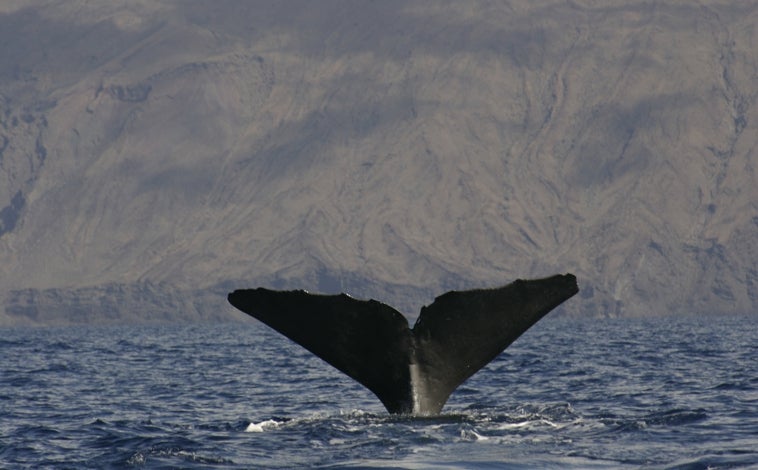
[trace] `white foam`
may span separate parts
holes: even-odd
[[[541,419],[521,421],[522,422],[506,423],[501,424],[495,429],[504,430],[513,429],[527,427],[536,427],[540,425],[546,425],[551,427],[558,428],[559,426],[551,421],[541,418]]]
[[[268,429],[277,427],[280,423],[274,420],[270,419],[257,423],[250,423],[245,430],[245,432],[263,432]]]
[[[485,441],[490,440],[490,438],[481,434],[480,434],[473,430],[467,429],[469,430],[461,430],[460,435],[461,439],[469,441]]]

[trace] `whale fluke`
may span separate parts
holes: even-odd
[[[449,292],[437,297],[431,305],[423,307],[414,327],[410,329],[406,318],[395,309],[375,300],[358,300],[344,294],[336,295],[311,294],[304,291],[274,291],[263,288],[234,291],[227,296],[232,305],[278,331],[371,390],[391,413],[430,415],[439,413],[451,393],[463,382],[493,359],[543,316],[578,292],[576,277],[572,273],[534,280],[518,280],[499,288]]]

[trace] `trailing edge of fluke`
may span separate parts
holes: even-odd
[[[262,288],[234,291],[227,296],[233,306],[259,320],[289,338],[371,390],[391,413],[422,415],[438,414],[452,392],[468,378],[491,361],[529,328],[557,306],[579,291],[575,275],[565,274],[534,280],[518,280],[499,288],[448,292],[436,298],[431,305],[423,307],[414,327],[410,329],[406,318],[395,309],[375,300],[359,300],[346,295],[321,295],[298,291],[274,291]]]

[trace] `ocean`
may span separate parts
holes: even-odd
[[[371,393],[292,342],[252,319],[246,323],[173,325],[0,329],[0,468],[477,468],[644,468],[691,469],[758,468],[758,316],[730,317],[581,320],[547,316],[453,394],[439,417],[390,416]]]

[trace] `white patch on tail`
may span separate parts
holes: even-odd
[[[419,391],[422,382],[421,379],[421,372],[419,368],[418,364],[411,363],[409,366],[411,386],[411,390],[413,403],[413,414],[416,415],[420,414],[421,410],[421,405]]]

